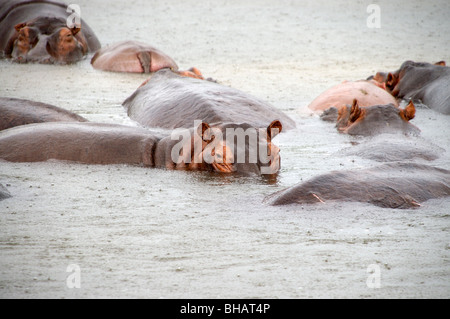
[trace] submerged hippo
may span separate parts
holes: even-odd
[[[450,196],[450,171],[430,166],[410,163],[390,163],[368,169],[336,171],[318,176],[307,181],[268,196],[265,201],[272,205],[304,204],[325,203],[329,201],[358,202],[369,203],[380,207],[391,208],[410,208],[419,207],[424,201],[435,198]]]
[[[38,162],[52,159],[70,161],[89,164],[119,164],[142,165],[148,167],[159,167],[171,169],[206,170],[228,173],[236,172],[240,173],[273,174],[278,172],[280,160],[279,155],[279,149],[271,142],[277,131],[281,131],[281,124],[277,122],[272,123],[263,134],[247,125],[225,124],[218,126],[210,126],[206,123],[202,123],[194,129],[179,130],[168,136],[162,136],[143,128],[112,124],[90,123],[76,123],[54,122],[48,123],[31,124],[16,127],[0,132],[0,159],[13,162]],[[234,131],[245,130],[249,140],[237,138],[225,139],[226,132],[230,127]],[[258,157],[251,158],[256,153]],[[250,138],[254,133],[255,139]]]
[[[100,43],[94,33],[86,23],[80,19],[81,25],[67,27],[68,21],[73,13],[66,5],[60,2],[47,0],[32,1],[28,0],[2,0],[0,4],[0,57],[12,58],[16,62],[22,62],[59,63],[63,64],[76,62],[80,60],[89,52],[94,52],[100,48]]]
[[[450,67],[447,67],[444,61],[439,62],[435,64],[405,61],[398,70],[392,73],[388,73],[378,72],[373,78],[381,83],[385,83],[387,91],[395,97],[402,99],[420,100],[427,106],[432,109],[444,114],[450,114]]]
[[[354,156],[379,162],[391,162],[423,160],[428,161],[433,161],[440,157],[445,151],[444,149],[426,140],[419,138],[411,138],[406,136],[393,138],[391,135],[380,135],[370,139],[339,151],[335,156]]]
[[[415,117],[415,107],[412,100],[403,110],[391,104],[385,105],[374,105],[366,107],[360,107],[359,102],[355,99],[352,104],[339,107],[337,110],[338,115],[336,125],[339,132],[354,135],[358,135],[369,136],[379,134],[388,133],[419,134],[420,130],[408,121]]]
[[[1,184],[0,185],[0,201],[8,198],[12,197],[9,191]]]
[[[364,107],[374,105],[392,104],[398,106],[396,99],[379,85],[377,81],[367,80],[368,81],[345,81],[328,89],[311,102],[308,107],[315,112],[323,112],[331,107],[335,107],[337,108],[343,105],[351,104],[354,99],[358,100],[359,105]]]
[[[34,123],[49,122],[55,122],[59,121],[66,122],[86,122],[86,119],[74,113],[52,105],[42,103],[28,100],[11,98],[0,98],[0,130],[4,130],[16,126]]]
[[[295,127],[295,122],[288,116],[271,105],[257,98],[238,90],[212,82],[177,75],[169,70],[160,70],[153,75],[147,83],[136,90],[123,104],[126,108],[130,118],[147,127],[158,127],[170,129],[179,128],[188,128],[193,126],[194,121],[199,120],[208,123],[247,123],[255,128],[266,127],[274,120],[279,120],[283,125],[283,129],[290,129]]]
[[[160,50],[146,44],[134,41],[123,41],[98,50],[93,57],[91,61],[92,66],[96,69],[107,71],[119,72],[142,73],[146,73],[155,72],[164,68],[168,68],[177,71],[178,67],[174,60]]]

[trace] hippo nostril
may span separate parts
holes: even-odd
[[[13,60],[18,63],[22,63],[26,62],[26,61],[25,57],[21,56],[18,56]]]
[[[215,170],[219,172],[226,173],[231,173],[236,171],[236,168],[233,166],[235,165],[224,163],[212,163],[212,165]]]

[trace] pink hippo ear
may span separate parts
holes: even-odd
[[[350,122],[352,123],[356,121],[361,115],[361,108],[359,107],[357,99],[353,99],[353,101],[350,112],[349,121]]]
[[[267,140],[269,141],[280,133],[281,133],[282,129],[282,123],[278,120],[273,120],[275,121],[271,122],[267,128]]]
[[[15,30],[18,32],[20,32],[21,29],[27,26],[27,23],[20,23],[16,25],[15,26]]]
[[[214,138],[213,134],[212,134],[210,125],[206,123],[202,122],[197,128],[197,134],[201,137],[203,141],[208,142],[212,142],[212,141]]]
[[[412,101],[410,101],[408,105],[404,108],[406,109],[400,110],[399,116],[400,115],[405,121],[409,121],[412,120],[415,116],[416,109]]]
[[[444,61],[440,61],[433,64],[441,66],[446,66],[446,62]]]
[[[80,32],[81,31],[81,27],[75,26],[74,27],[70,29],[72,33],[73,37],[74,36]]]
[[[387,86],[392,87],[394,87],[396,83],[395,82],[395,77],[392,73],[388,73],[387,79],[386,82]]]

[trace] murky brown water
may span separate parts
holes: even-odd
[[[446,14],[450,8],[446,1],[382,3],[382,29],[367,29],[366,1],[328,3],[320,1],[249,2],[225,1],[218,3],[191,1],[154,1],[151,6],[144,1],[78,1],[83,17],[97,33],[103,45],[126,39],[133,39],[153,44],[172,56],[182,68],[197,66],[208,76],[267,100],[293,117],[298,128],[275,138],[282,151],[282,169],[275,183],[259,177],[220,177],[214,174],[180,172],[124,166],[93,166],[55,162],[24,164],[0,163],[0,181],[15,196],[0,203],[0,298],[84,298],[88,297],[143,298],[242,298],[253,297],[288,298],[321,297],[392,298],[450,297],[449,199],[432,200],[415,210],[383,209],[359,203],[328,203],[316,206],[271,207],[261,203],[265,195],[330,170],[374,166],[375,162],[343,154],[342,150],[366,139],[339,135],[332,125],[321,121],[306,110],[307,104],[325,89],[343,80],[362,79],[380,69],[394,70],[406,59],[429,61],[450,60],[448,38],[450,27]],[[145,75],[107,73],[93,70],[87,60],[72,66],[19,65],[0,60],[0,95],[35,100],[60,106],[78,113],[93,121],[134,125],[120,105],[145,79]],[[419,109],[413,123],[422,130],[422,136],[408,139],[408,143],[435,145],[445,150],[438,159],[428,164],[450,169],[450,118],[426,109]],[[74,273],[65,271],[72,264],[80,266],[80,288],[69,288],[66,281]],[[371,264],[380,271],[380,289],[370,289],[367,284]]]

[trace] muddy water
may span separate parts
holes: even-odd
[[[345,79],[362,79],[379,69],[395,70],[405,59],[429,61],[448,60],[450,26],[445,14],[448,2],[381,2],[382,24],[380,29],[369,29],[366,25],[368,2],[262,2],[225,1],[219,4],[194,1],[154,1],[151,8],[144,2],[97,1],[78,1],[84,18],[96,32],[104,45],[126,39],[134,39],[154,44],[175,58],[181,68],[197,66],[208,76],[262,98],[289,114],[297,123],[297,129],[279,135],[276,140],[282,151],[282,167],[278,177],[271,180],[259,177],[223,177],[208,173],[178,172],[120,165],[104,166],[54,162],[24,164],[0,163],[0,183],[7,186],[13,197],[0,203],[0,297],[5,298],[113,298],[175,298],[258,297],[279,298],[362,297],[373,298],[396,297],[450,297],[450,272],[449,199],[430,200],[415,210],[383,209],[360,203],[328,203],[312,206],[269,207],[262,202],[266,195],[319,174],[335,170],[369,167],[378,163],[354,155],[345,156],[343,150],[368,140],[337,134],[333,126],[306,111],[307,104],[325,89]],[[36,100],[57,105],[78,113],[93,121],[134,125],[120,105],[147,77],[143,75],[107,73],[94,70],[86,60],[72,66],[18,65],[0,60],[0,95]],[[413,123],[422,130],[421,137],[389,137],[435,148],[440,157],[431,162],[419,159],[413,161],[450,169],[450,119],[427,109],[419,109]],[[368,269],[377,269],[380,287],[371,289],[371,278]],[[74,274],[79,274],[81,288],[70,288]],[[78,265],[79,272],[68,269],[69,265]]]

